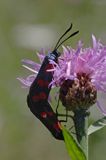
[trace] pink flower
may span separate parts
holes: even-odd
[[[77,47],[77,49],[74,49],[70,47],[63,47],[63,53],[59,58],[58,64],[55,64],[52,60],[51,62],[55,67],[50,71],[53,71],[53,79],[51,83],[52,86],[57,87],[57,86],[61,88],[60,90],[62,90],[59,92],[65,92],[63,91],[67,89],[67,91],[66,91],[68,94],[61,93],[60,94],[60,98],[62,101],[64,103],[62,104],[67,106],[68,104],[67,100],[69,95],[72,97],[73,93],[79,94],[77,93],[80,88],[81,91],[83,87],[87,86],[86,87],[83,91],[84,93],[84,91],[88,92],[87,90],[88,84],[89,82],[89,90],[90,90],[95,93],[93,94],[95,95],[91,95],[95,97],[93,100],[93,103],[95,99],[96,100],[97,104],[97,105],[104,115],[106,115],[106,110],[101,106],[96,98],[96,91],[99,91],[106,92],[106,46],[105,46],[99,41],[97,41],[94,35],[92,35],[93,47],[86,48],[82,48],[83,45],[80,40]],[[65,83],[69,83],[69,79],[71,83],[71,91],[68,93],[68,90],[70,86],[67,88]],[[72,90],[73,86],[72,85],[73,81],[75,86],[76,83],[78,87],[79,84],[80,86],[81,87],[74,88],[74,92]],[[81,97],[80,100],[81,102],[84,97]],[[82,85],[81,82],[85,83],[87,84]],[[73,101],[73,99],[71,97],[71,101],[68,102],[72,103],[70,102]],[[79,102],[78,100],[78,96],[77,99],[78,103]],[[91,94],[89,91],[89,95]],[[82,77],[82,81],[81,79]]]
[[[79,104],[78,97],[77,97],[79,93],[78,94],[79,89],[81,94],[80,101],[84,101],[82,100],[85,95],[85,99],[83,105],[85,104],[85,101],[88,95],[84,93],[89,91],[90,100],[92,100],[91,104],[94,104],[96,99],[97,105],[104,115],[106,115],[106,110],[100,105],[96,96],[96,92],[103,91],[101,92],[106,92],[106,46],[104,46],[99,40],[98,42],[93,34],[92,37],[93,46],[88,48],[82,48],[83,46],[82,42],[80,40],[77,47],[77,49],[74,49],[68,46],[67,47],[63,47],[63,52],[59,58],[58,63],[58,64],[53,61],[50,61],[51,64],[54,64],[54,68],[50,70],[47,71],[49,72],[53,72],[53,78],[51,83],[52,87],[60,87],[60,100],[64,99],[63,101],[69,100],[67,96],[71,95],[71,101],[75,93],[76,99],[78,101],[77,105]],[[26,60],[22,60],[23,66],[33,72],[33,74],[28,76],[27,78],[18,78],[22,83],[25,87],[30,87],[37,74],[39,71],[41,64],[36,63],[30,60],[24,59]],[[66,99],[62,98],[64,89],[65,91],[67,82],[71,84],[71,89],[69,93],[67,88],[65,96]],[[42,64],[42,62],[45,56],[44,50],[37,54]],[[63,104],[68,105],[64,101]],[[70,87],[69,85],[68,88]],[[93,94],[90,93],[92,92]],[[93,100],[92,98],[93,95]]]
[[[30,75],[25,78],[20,77],[22,78],[17,78],[23,85],[24,88],[26,88],[30,87],[35,78],[36,78],[37,74],[38,73],[42,63],[45,56],[45,54],[44,50],[40,50],[42,51],[39,53],[37,53],[37,55],[39,59],[41,64],[35,63],[34,61],[27,59],[23,59],[22,62],[23,65],[22,66],[32,72],[34,73]]]

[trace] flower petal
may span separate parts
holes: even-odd
[[[93,47],[95,50],[97,47],[97,42],[95,37],[92,33],[92,37]]]
[[[34,62],[34,61],[27,59],[23,59],[22,61],[23,65],[27,66],[31,66],[31,68],[35,70],[35,68],[37,72],[39,70],[41,65],[37,63]]]
[[[103,114],[104,115],[106,116],[106,111],[100,104],[98,100],[97,102],[96,102],[98,107]]]

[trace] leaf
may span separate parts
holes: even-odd
[[[71,160],[86,160],[86,157],[83,151],[76,141],[73,137],[66,129],[67,128],[62,127],[63,134],[65,141],[66,147],[70,156]]]
[[[88,131],[88,135],[89,135],[101,129],[106,126],[106,116],[98,120],[91,125],[89,126]]]

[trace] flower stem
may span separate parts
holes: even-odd
[[[74,117],[73,118],[75,127],[76,135],[78,142],[81,146],[86,155],[87,158],[86,159],[88,160],[88,137],[87,133],[88,125],[88,112],[86,110],[82,109],[74,111]]]

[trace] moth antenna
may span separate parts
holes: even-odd
[[[77,32],[72,33],[70,36],[65,39],[57,46],[56,47],[55,49],[58,49],[61,45],[62,44],[69,39],[79,33],[79,31],[75,31]]]
[[[64,34],[61,36],[57,42],[55,48],[54,46],[54,50],[56,50],[59,43],[62,38],[71,30],[73,25],[72,26],[72,22],[70,26],[67,30],[66,30]]]

